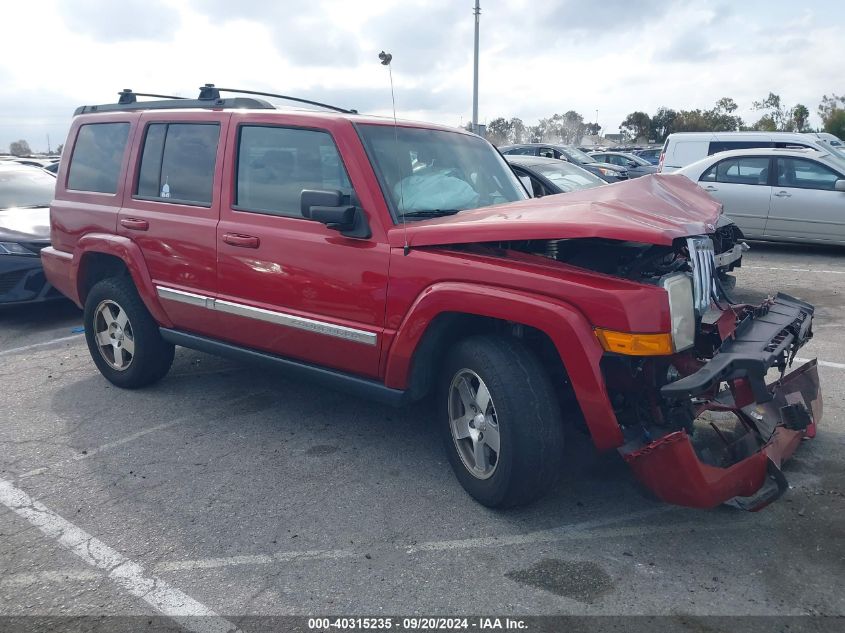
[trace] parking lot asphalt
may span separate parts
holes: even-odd
[[[664,505],[645,494],[616,454],[597,455],[582,436],[568,436],[565,479],[553,493],[526,509],[491,511],[470,500],[453,477],[426,407],[393,410],[269,372],[179,348],[171,374],[157,385],[138,392],[112,387],[97,373],[79,333],[80,313],[68,303],[0,311],[0,407],[0,615],[120,615],[165,613],[174,605],[224,617],[252,614],[500,614],[845,615],[845,374],[845,250],[754,243],[738,273],[737,296],[754,301],[778,289],[817,305],[815,338],[799,355],[819,358],[825,409],[817,439],[805,442],[784,470],[792,488],[774,505],[754,514],[723,507],[705,512]]]

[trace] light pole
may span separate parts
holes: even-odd
[[[476,0],[474,11],[474,68],[473,91],[473,103],[472,124],[473,132],[478,134],[478,78],[479,72],[478,68],[479,64],[479,36],[480,6],[480,0]]]

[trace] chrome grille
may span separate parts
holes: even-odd
[[[687,238],[687,244],[689,252],[693,279],[694,305],[698,314],[702,315],[709,309],[712,298],[718,298],[715,276],[716,272],[714,248],[712,240],[708,237],[698,236]]]

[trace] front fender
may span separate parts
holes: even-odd
[[[80,238],[74,250],[71,266],[71,278],[76,280],[76,287],[79,298],[84,303],[83,289],[81,285],[86,273],[86,259],[90,262],[90,254],[99,253],[117,257],[125,264],[140,296],[146,307],[157,322],[164,327],[174,327],[172,323],[161,306],[140,248],[133,241],[126,237],[112,234],[100,234],[92,233]]]
[[[582,313],[568,303],[548,297],[516,290],[458,282],[442,282],[430,286],[420,295],[406,315],[391,345],[386,365],[385,383],[390,388],[405,389],[408,385],[413,355],[429,326],[437,316],[443,313],[464,313],[518,323],[538,329],[550,338],[563,362],[596,447],[600,450],[608,450],[623,444],[623,435],[611,406],[599,362],[603,352],[590,324]]]

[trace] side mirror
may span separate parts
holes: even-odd
[[[329,228],[336,230],[346,237],[359,238],[365,239],[371,237],[371,232],[362,209],[350,203],[349,196],[344,196],[340,190],[310,190],[306,189],[301,192],[300,204],[302,216],[307,219],[325,224]]]
[[[845,179],[839,179],[835,181],[834,186],[834,190],[837,191],[841,192],[845,192]]]
[[[634,168],[638,167],[638,163],[637,163],[634,161],[627,161],[627,164],[628,168]]]

